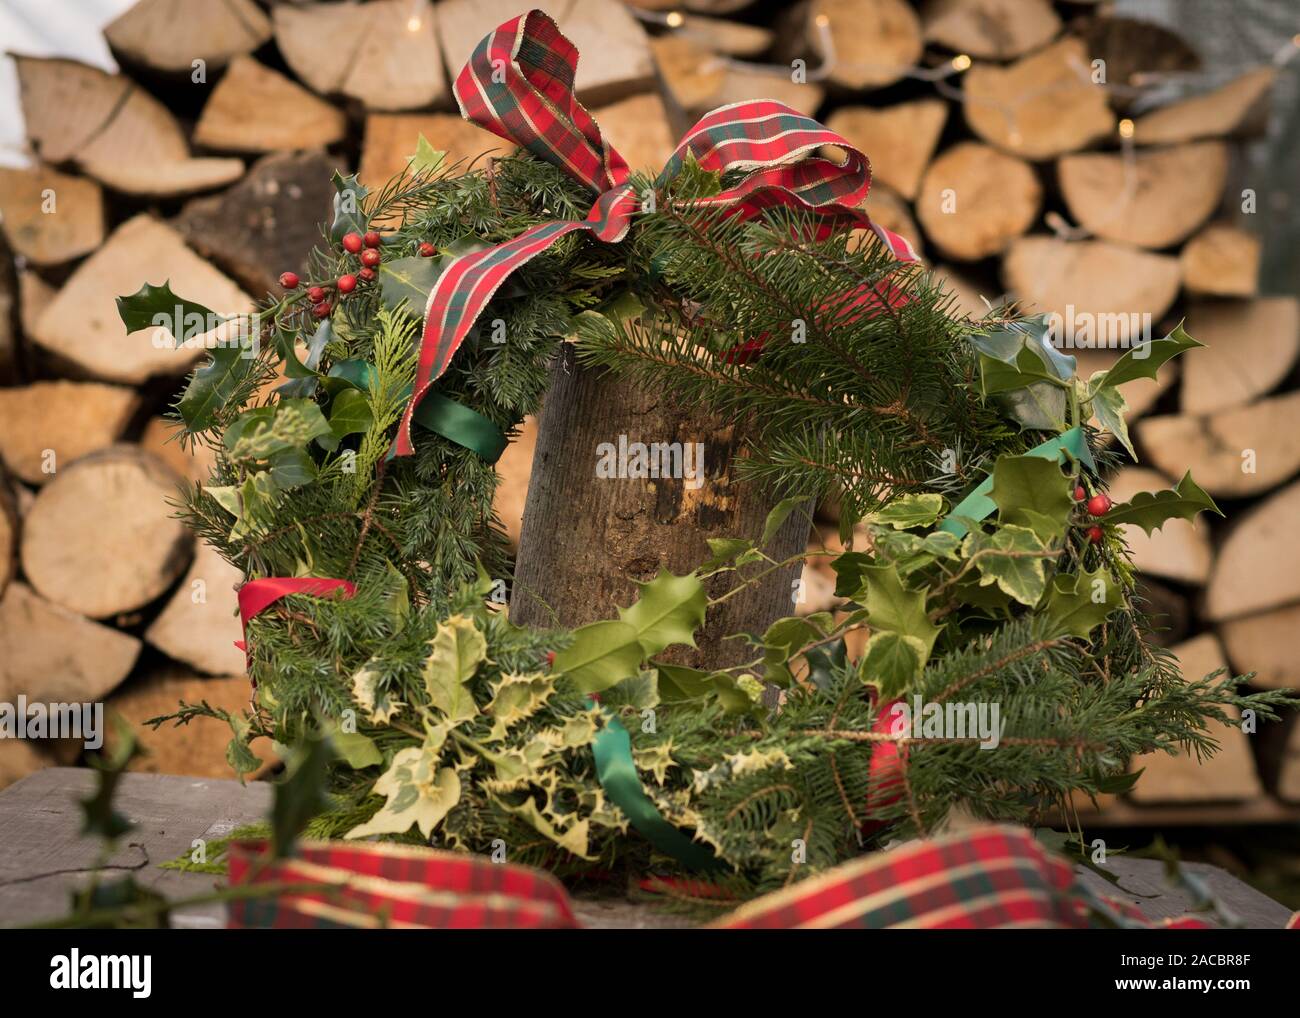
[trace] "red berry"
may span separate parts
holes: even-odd
[[[1112,504],[1110,499],[1104,494],[1099,493],[1093,496],[1087,501],[1086,506],[1088,513],[1093,516],[1103,516],[1108,512]]]
[[[546,660],[548,668],[549,667],[553,666],[555,659],[556,655],[556,651],[548,651],[546,655]]]
[[[331,305],[327,300],[313,305],[313,312],[317,318],[326,318],[330,313],[331,309]]]
[[[362,252],[360,256],[360,260],[365,267],[373,268],[379,264],[381,260],[381,255],[379,251],[371,248]]]
[[[314,304],[320,303],[325,298],[326,294],[325,290],[319,286],[313,286],[308,289],[307,294],[309,300]]]
[[[1086,495],[1086,492],[1082,484],[1075,487],[1073,495],[1075,501],[1081,501],[1085,499]]]
[[[1093,544],[1100,544],[1104,537],[1104,532],[1102,527],[1094,525],[1087,529],[1087,534],[1089,541]]]
[[[352,292],[355,288],[357,284],[357,277],[353,275],[347,274],[339,277],[336,283],[336,287],[339,292],[344,294]]]
[[[435,246],[429,242],[422,242],[419,246],[419,254],[423,257],[431,257],[435,254],[436,250]]]
[[[363,240],[361,236],[354,231],[345,235],[342,239],[342,245],[344,249],[350,253],[356,254],[361,251],[363,244]]]
[[[279,278],[280,285],[285,289],[290,290],[295,289],[301,284],[298,275],[290,270],[281,274]]]
[[[363,267],[358,274],[361,280],[367,282],[371,282],[376,278],[376,274],[374,270],[368,267]]]
[[[378,232],[372,230],[365,234],[363,239],[365,247],[370,248],[379,248],[382,243],[382,237]]]

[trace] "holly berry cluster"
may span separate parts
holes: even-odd
[[[1089,497],[1082,484],[1077,484],[1074,490],[1074,501],[1079,502],[1085,502],[1085,509],[1090,516],[1097,518],[1105,516],[1113,504],[1105,493],[1098,493]],[[1087,537],[1092,544],[1098,544],[1104,539],[1104,530],[1100,525],[1094,524],[1087,529]]]
[[[356,273],[344,273],[331,282],[322,282],[311,284],[306,291],[306,296],[312,307],[313,314],[318,318],[323,319],[329,316],[333,309],[335,301],[354,291],[360,283],[373,283],[377,277],[377,271],[382,259],[381,249],[383,238],[379,231],[370,230],[363,235],[351,231],[341,238],[340,244],[344,252],[357,258],[361,266]],[[280,286],[289,291],[298,289],[303,283],[295,272],[287,271],[279,276]],[[424,257],[432,257],[436,252],[435,246],[427,241],[419,244],[419,254]],[[331,301],[331,291],[337,296]]]

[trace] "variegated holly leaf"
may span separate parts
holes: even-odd
[[[1209,494],[1196,484],[1189,470],[1175,488],[1154,492],[1138,492],[1128,502],[1113,506],[1105,516],[1105,522],[1113,524],[1133,524],[1139,526],[1149,535],[1170,519],[1179,518],[1192,521],[1200,511],[1208,511],[1223,515]]]
[[[554,680],[552,676],[539,672],[527,674],[503,674],[499,682],[492,686],[492,698],[484,708],[484,712],[493,719],[493,727],[487,738],[488,742],[504,738],[514,724],[530,716],[543,706],[554,692]]]
[[[1081,572],[1077,574],[1059,574],[1053,578],[1048,590],[1045,611],[1057,633],[1084,638],[1113,611],[1122,606],[1123,600],[1119,585],[1103,567],[1093,572]]]
[[[887,631],[874,633],[868,642],[860,666],[860,674],[864,683],[877,687],[881,700],[894,698],[905,690],[919,676],[930,653],[924,642],[918,638],[900,633]]]
[[[995,584],[1003,591],[1021,604],[1034,605],[1039,602],[1046,588],[1046,573],[1045,564],[1048,548],[1035,532],[1027,527],[1009,524],[1000,527],[991,535],[976,530],[967,536],[963,550],[965,557],[974,559],[981,585]]]
[[[584,860],[592,860],[596,856],[590,855],[588,847],[589,823],[585,818],[573,824],[563,831],[542,814],[533,798],[528,797],[517,803],[513,803],[502,797],[492,795],[493,799],[502,809],[523,819],[541,834],[563,849]]]
[[[387,797],[387,802],[369,821],[350,830],[344,837],[352,839],[381,834],[403,834],[416,824],[425,838],[430,837],[437,826],[460,799],[461,785],[456,771],[450,767],[439,767],[439,753],[426,746],[406,748],[397,753],[389,769],[375,783],[374,792]]]
[[[423,676],[431,704],[444,713],[453,725],[472,719],[479,713],[468,683],[486,657],[486,640],[472,619],[463,615],[453,615],[440,624],[434,638],[429,643],[430,653],[423,666]]]
[[[353,698],[363,710],[369,720],[373,723],[387,724],[405,705],[392,696],[388,690],[382,687],[382,675],[377,658],[372,658],[353,675],[351,682]]]
[[[678,766],[672,757],[672,739],[670,738],[662,742],[649,746],[634,749],[632,754],[637,770],[650,772],[654,777],[657,784],[663,785],[666,779],[668,769]]]
[[[432,175],[440,169],[445,161],[446,155],[445,151],[435,149],[421,132],[418,136],[416,152],[408,160],[408,166],[409,172],[415,175]]]

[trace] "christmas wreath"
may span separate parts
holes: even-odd
[[[1120,387],[1197,344],[1178,328],[1085,380],[1050,342],[1048,322],[999,308],[977,323],[961,316],[905,244],[857,211],[870,183],[866,159],[828,129],[772,101],[715,110],[694,127],[657,179],[632,175],[572,93],[576,51],[540,11],[505,23],[482,43],[455,86],[464,115],[521,147],[481,166],[451,166],[422,139],[408,171],[376,192],[338,174],[335,215],[303,281],[290,272],[253,316],[221,323],[225,339],[192,375],[174,410],[183,439],[216,450],[214,477],[184,495],[183,518],[249,578],[239,593],[255,696],[242,717],[194,703],[156,724],[217,715],[234,729],[228,760],[242,774],[257,767],[256,740],[269,739],[292,765],[297,747],[325,740],[332,751],[328,801],[307,828],[314,837],[384,838],[502,856],[568,875],[607,870],[702,872],[752,894],[822,871],[888,839],[938,831],[954,811],[1016,822],[1131,783],[1127,759],[1148,751],[1214,750],[1206,728],[1237,706],[1269,718],[1284,693],[1238,694],[1231,676],[1183,679],[1170,655],[1151,644],[1118,524],[1153,528],[1217,507],[1192,480],[1112,506],[1102,488],[1108,453],[1092,420],[1128,447]],[[711,541],[713,556],[688,575],[659,574],[617,617],[567,631],[514,626],[502,607],[511,554],[492,509],[496,460],[521,418],[539,409],[550,363],[565,342],[584,360],[749,422],[748,479],[782,495],[763,533]],[[784,618],[734,638],[749,648],[735,667],[699,671],[663,660],[670,647],[693,644],[711,606],[783,562],[768,556],[770,537],[809,497],[838,496],[849,550],[827,553],[843,610]],[[119,300],[128,328],[178,314],[210,316],[163,284]],[[845,650],[853,633],[869,634],[860,655]],[[710,595],[716,577],[733,577],[727,593]],[[842,163],[816,154],[839,145]]]

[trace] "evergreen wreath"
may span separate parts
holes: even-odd
[[[1085,380],[1048,341],[1048,323],[1000,307],[978,322],[962,317],[931,274],[868,236],[842,232],[818,240],[808,213],[776,207],[748,220],[720,218],[706,203],[731,181],[688,160],[666,184],[633,178],[656,201],[621,245],[570,233],[518,270],[497,293],[440,382],[413,456],[389,456],[416,378],[420,311],[450,261],[556,218],[583,219],[592,196],[566,173],[528,153],[452,167],[423,140],[407,171],[376,192],[336,174],[339,201],[304,282],[287,272],[284,296],[268,298],[190,378],[173,411],[183,441],[214,449],[214,476],[186,492],[179,510],[192,529],[249,577],[340,577],[350,591],[289,593],[247,622],[251,708],[240,716],[198,702],[152,724],[218,716],[234,730],[227,758],[241,775],[257,768],[257,740],[271,740],[292,766],[302,746],[329,741],[329,800],[307,829],[314,837],[376,837],[491,854],[573,876],[600,871],[709,872],[751,895],[815,874],[887,840],[936,832],[955,811],[1028,823],[1071,799],[1129,787],[1128,759],[1151,750],[1214,752],[1207,728],[1237,707],[1271,719],[1289,693],[1239,694],[1233,676],[1183,679],[1169,654],[1152,644],[1118,524],[1156,527],[1218,507],[1191,479],[1112,507],[1101,480],[1112,461],[1090,419],[1128,446],[1120,386],[1198,344],[1179,329]],[[510,575],[509,549],[492,508],[495,456],[523,417],[537,411],[559,344],[574,342],[578,356],[749,424],[748,477],[783,494],[763,533],[710,542],[714,555],[688,576],[659,575],[616,618],[564,632],[516,627],[502,609],[499,580]],[[781,564],[763,550],[773,534],[810,496],[838,496],[848,551],[829,553],[843,610],[783,619],[739,638],[753,647],[745,664],[708,673],[659,661],[667,647],[693,643],[711,602],[704,581],[734,571],[748,582]],[[999,705],[998,749],[927,726],[927,704],[955,718],[975,704]],[[119,300],[128,329],[180,309],[210,315],[161,285]],[[870,634],[859,660],[846,653],[844,636],[860,629]],[[848,295],[877,294],[870,313]]]

